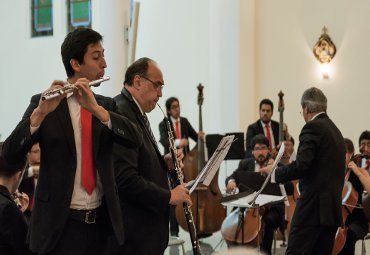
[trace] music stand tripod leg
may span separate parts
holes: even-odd
[[[237,228],[235,232],[235,236],[234,241],[235,239],[235,244],[239,244],[237,242],[240,231],[242,232],[242,241],[241,243],[243,246],[244,242],[244,213],[246,209],[247,208],[241,207],[239,208],[238,223]]]

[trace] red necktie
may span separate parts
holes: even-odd
[[[36,189],[35,184],[35,178],[32,177],[32,184],[34,188],[34,191],[31,199],[30,200],[28,207],[29,211],[30,211],[32,212],[34,204],[35,198],[35,193]]]
[[[81,119],[81,142],[82,154],[81,158],[82,164],[81,168],[82,174],[81,172],[82,178],[82,185],[85,189],[88,194],[91,194],[95,187],[96,183],[96,174],[94,164],[93,156],[92,135],[92,117],[91,113],[86,110],[82,107],[80,107]]]
[[[265,125],[266,131],[266,135],[269,142],[269,150],[271,153],[272,149],[272,142],[271,135],[270,131],[269,126],[268,124]]]
[[[365,169],[368,170],[369,170],[370,166],[370,161],[368,158],[365,163]]]
[[[179,122],[177,119],[175,123],[176,131],[176,135],[179,140],[181,138],[180,129]]]

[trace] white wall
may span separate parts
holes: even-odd
[[[2,61],[0,72],[2,79],[0,86],[0,115],[1,123],[0,127],[1,141],[7,137],[21,119],[32,95],[43,91],[48,88],[54,79],[66,79],[66,76],[60,53],[60,47],[67,33],[67,9],[65,1],[53,1],[54,25],[54,31],[53,36],[31,38],[31,1],[8,1],[1,4],[0,13],[0,28],[2,35],[0,54]],[[124,25],[128,25],[129,0],[92,0],[93,29],[99,31],[103,36],[103,41],[107,63],[106,75],[111,76],[111,81],[105,82],[95,92],[110,96],[118,95],[123,80],[126,63],[127,46],[123,38],[124,30]]]
[[[258,118],[258,104],[261,99],[267,97],[272,99],[277,107],[279,89],[285,93],[285,120],[296,141],[304,122],[300,114],[300,97],[305,89],[314,85],[322,89],[328,98],[328,113],[345,135],[353,140],[356,148],[359,134],[366,129],[370,129],[367,109],[369,76],[370,38],[369,16],[370,0],[346,1],[329,0],[323,1],[281,0],[141,0],[136,58],[147,56],[156,60],[162,69],[166,83],[160,104],[163,108],[165,100],[172,95],[180,98],[183,115],[198,129],[197,85],[201,82],[204,86],[203,128],[206,133],[216,133],[246,130],[246,126]],[[64,79],[65,75],[60,56],[60,45],[66,33],[66,9],[64,1],[54,1],[54,36],[30,39],[30,1],[7,1],[0,10],[2,38],[0,50],[2,65],[0,72],[3,81],[0,86],[0,111],[2,140],[10,133],[22,116],[31,95],[42,91],[55,79]],[[93,28],[103,34],[108,66],[106,74],[113,78],[96,91],[112,97],[120,91],[126,64],[126,47],[123,36],[123,24],[128,21],[127,0],[93,0]],[[323,80],[318,72],[319,65],[312,53],[312,48],[321,34],[323,26],[327,26],[329,34],[337,47],[337,54],[331,64],[330,80]],[[158,108],[149,115],[154,133],[158,137],[158,124],[163,118]],[[235,167],[228,164],[231,172]],[[278,119],[277,110],[273,118]]]
[[[370,29],[368,25],[370,18],[368,14],[370,7],[370,1],[366,0],[358,1],[337,1],[333,0],[321,1],[317,0],[311,1],[282,0],[278,1],[256,0],[256,84],[258,101],[264,97],[272,98],[277,105],[278,98],[277,94],[281,88],[285,94],[285,120],[296,140],[304,123],[303,118],[299,115],[301,94],[307,87],[316,86],[323,90],[328,99],[328,113],[341,130],[344,136],[353,140],[357,151],[358,145],[358,137],[363,130],[370,129],[367,107],[370,78],[368,74],[370,70],[368,63],[370,51]],[[337,47],[337,54],[330,64],[332,71],[330,75],[330,80],[323,80],[320,75],[318,62],[312,54],[312,49],[322,32],[324,26],[328,27],[328,33]],[[275,112],[277,120],[277,110]]]

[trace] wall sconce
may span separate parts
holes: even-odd
[[[329,79],[329,75],[328,72],[329,68],[328,64],[334,57],[336,53],[336,47],[327,33],[327,28],[323,26],[323,32],[320,37],[318,41],[315,45],[313,49],[313,51],[314,55],[321,64],[321,71],[324,79]]]

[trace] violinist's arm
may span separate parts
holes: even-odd
[[[369,194],[370,192],[370,176],[368,172],[364,169],[359,167],[352,161],[348,164],[348,168],[352,170],[356,175],[359,179],[365,189]]]

